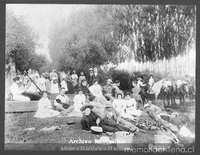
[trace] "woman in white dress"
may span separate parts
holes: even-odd
[[[44,77],[45,76],[44,73],[42,73],[40,78],[38,80],[38,84],[39,88],[43,91],[46,91],[45,81],[46,81]]]
[[[59,93],[58,80],[58,76],[56,72],[55,71],[54,69],[50,74],[51,86],[51,94],[58,94]]]
[[[73,99],[74,103],[74,111],[79,112],[81,112],[80,109],[85,103],[86,102],[86,98],[82,91],[82,89],[78,89],[78,95],[77,93],[74,97],[74,101]]]
[[[113,103],[112,104],[114,108],[118,111],[123,118],[128,118],[132,120],[136,119],[129,113],[127,113],[126,108],[126,100],[125,100],[122,98],[122,94],[120,93],[117,94],[117,99],[114,99]]]
[[[47,96],[47,92],[43,92],[43,96],[38,102],[38,109],[35,115],[33,116],[39,118],[44,118],[56,116],[60,114],[61,113],[52,109],[51,103]]]
[[[11,85],[10,90],[11,93],[13,97],[14,102],[15,101],[30,101],[30,98],[23,95],[22,93],[26,92],[25,91],[25,89],[21,87],[22,84],[20,79],[21,78],[17,77],[13,79],[14,83]]]
[[[136,116],[140,116],[142,112],[142,111],[137,109],[137,103],[135,99],[130,97],[130,93],[127,93],[125,97],[125,104],[124,109],[125,107],[125,113],[129,115]]]

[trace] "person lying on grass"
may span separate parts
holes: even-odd
[[[178,128],[177,126],[162,119],[161,116],[163,114],[161,109],[157,106],[151,103],[153,102],[150,101],[144,105],[144,110],[142,114],[141,115],[141,116],[147,114],[153,119],[157,122],[157,126],[162,126],[162,125],[168,128],[173,132],[177,133],[178,132]],[[141,118],[138,118],[138,122],[139,120]]]
[[[87,104],[83,106],[79,109],[82,111],[83,115],[82,119],[81,120],[82,130],[86,131],[90,131],[90,128],[93,126],[98,126],[102,127],[103,131],[103,132],[107,132],[109,134],[110,132],[123,131],[129,131],[129,129],[120,125],[115,122],[111,121],[107,119],[103,119],[98,115],[94,112],[92,111],[93,107],[93,105]]]
[[[53,110],[51,104],[50,100],[48,98],[47,92],[45,91],[44,90],[42,98],[38,101],[38,109],[35,115],[34,116],[34,117],[41,118],[51,117],[56,116],[60,114],[60,112]]]
[[[112,106],[111,102],[109,102],[105,105],[104,116],[103,120],[107,120],[120,125],[125,127],[129,130],[127,131],[136,132],[136,131],[139,132],[139,128],[138,128],[133,124],[132,124],[124,119],[122,117],[118,111],[117,113],[117,110]]]
[[[60,92],[60,94],[56,96],[56,99],[54,101],[54,106],[55,106],[57,111],[61,112],[61,115],[67,115],[74,110],[74,106],[69,104],[69,98],[68,98],[66,94],[65,96],[65,88],[63,87],[61,87]]]

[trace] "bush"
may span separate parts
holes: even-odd
[[[148,83],[150,77],[152,74],[155,82],[156,82],[162,79],[163,78],[165,77],[159,73],[158,73],[151,71],[147,70],[140,72],[141,71],[133,72],[131,75],[128,71],[122,70],[117,70],[114,68],[112,69],[110,69],[108,73],[106,75],[105,82],[108,77],[112,77],[110,78],[114,81],[113,82],[116,80],[119,80],[120,82],[120,89],[123,90],[130,90],[132,86],[132,81],[137,81],[137,78],[140,77],[143,79],[144,83]]]
[[[115,70],[111,72],[111,75],[113,82],[117,80],[121,81],[120,82],[120,88],[121,90],[125,90],[130,89],[131,85],[131,77],[130,73],[126,72],[128,71],[120,70]]]

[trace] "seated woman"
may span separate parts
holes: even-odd
[[[117,110],[116,111],[120,113],[123,118],[128,118],[132,120],[134,120],[134,118],[131,114],[126,111],[126,100],[122,99],[122,94],[120,93],[118,94],[117,95],[117,99],[113,99],[115,100],[112,102],[113,107]]]
[[[122,126],[114,122],[110,121],[106,119],[105,120],[98,116],[95,112],[91,111],[93,109],[93,105],[87,104],[83,106],[82,106],[80,110],[83,112],[83,116],[81,120],[82,129],[88,131],[90,130],[91,126],[98,126],[102,127],[104,133],[105,132],[109,132],[124,131],[129,131],[129,129]]]
[[[38,109],[35,115],[34,116],[34,117],[41,118],[52,117],[56,116],[60,114],[61,113],[52,109],[51,103],[47,96],[47,92],[45,91],[43,92],[43,96],[38,102]]]
[[[142,111],[137,109],[137,103],[135,99],[130,97],[130,93],[126,93],[125,100],[125,106],[124,107],[126,115],[127,114],[135,116],[140,116],[142,112]]]
[[[86,100],[86,98],[84,94],[83,93],[82,89],[79,88],[78,90],[78,94],[75,95],[73,100],[74,102],[74,111],[79,112],[80,112],[80,108],[85,104]]]
[[[89,87],[89,89],[93,96],[94,94],[95,98],[94,101],[100,102],[103,106],[104,105],[107,103],[107,100],[103,95],[102,91],[102,87],[98,84],[98,80],[96,79],[93,80],[93,85]]]
[[[23,94],[25,90],[23,89],[21,89],[22,81],[21,83],[20,77],[16,77],[14,78],[13,79],[14,83],[11,85],[10,90],[10,91],[12,95],[13,100],[16,101],[30,101],[30,98],[23,95]]]

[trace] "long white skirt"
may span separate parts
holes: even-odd
[[[51,84],[51,94],[55,94],[59,93],[59,90],[58,83],[54,84],[52,79]]]
[[[34,117],[41,118],[53,117],[58,115],[61,113],[52,109],[38,109],[38,110],[34,116]]]

